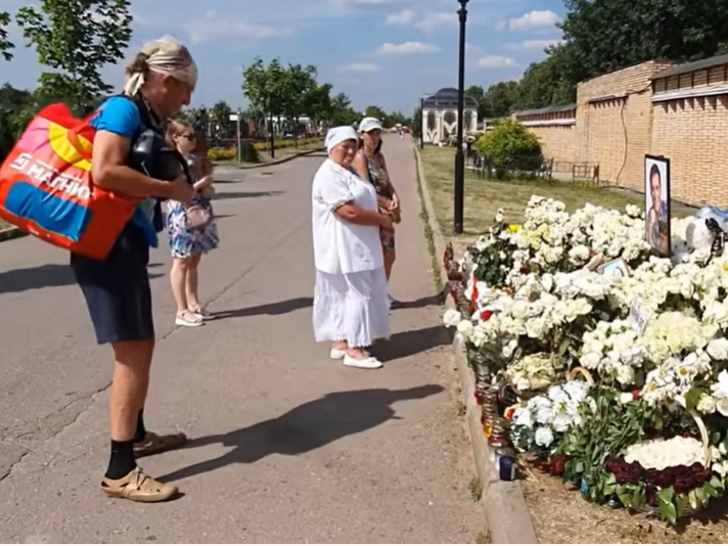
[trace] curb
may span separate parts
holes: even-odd
[[[251,170],[269,167],[285,163],[295,159],[325,150],[325,148],[321,147],[292,155],[285,158],[264,163],[257,164],[248,166],[233,166],[232,168],[240,170]]]
[[[516,481],[509,482],[500,480],[494,464],[495,452],[487,443],[483,434],[481,419],[481,409],[475,401],[475,383],[473,374],[468,364],[464,345],[460,336],[456,335],[453,343],[454,357],[460,378],[466,411],[466,418],[477,471],[483,491],[481,501],[487,521],[492,543],[509,544],[534,544],[538,543],[530,513],[525,500],[520,482]],[[441,259],[445,250],[445,241],[435,215],[421,160],[419,150],[415,147],[419,183],[422,197],[422,205],[427,213],[429,227],[432,233],[437,261],[443,283],[447,283],[447,274]]]
[[[10,227],[8,228],[4,228],[0,229],[0,241],[3,241],[21,237],[28,235],[28,233],[17,227]]]

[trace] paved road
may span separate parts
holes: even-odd
[[[166,277],[169,261],[166,246],[152,253],[151,268],[158,342],[147,412],[148,427],[161,432],[182,429],[193,439],[186,449],[141,460],[146,471],[176,483],[185,496],[172,502],[152,506],[104,498],[97,486],[106,463],[108,443],[106,410],[110,372],[109,348],[95,346],[85,308],[63,252],[29,237],[0,243],[0,378],[0,542],[212,542],[470,542],[484,529],[481,514],[466,489],[474,473],[456,405],[447,335],[439,326],[417,192],[411,142],[388,136],[385,144],[394,179],[402,196],[405,222],[398,233],[399,259],[393,281],[393,293],[407,304],[393,313],[393,338],[378,348],[386,367],[378,372],[347,369],[327,359],[327,346],[313,344],[310,320],[313,277],[310,225],[310,181],[324,155],[316,155],[257,171],[220,171],[216,206],[223,246],[202,262],[202,295],[220,318],[197,330],[173,327],[174,308]]]

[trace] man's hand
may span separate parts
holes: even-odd
[[[170,183],[170,191],[169,198],[180,202],[187,205],[192,199],[195,193],[193,186],[188,181],[186,175],[182,175]]]

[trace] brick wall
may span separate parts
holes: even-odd
[[[695,205],[710,204],[728,207],[728,162],[725,158],[728,147],[728,55],[685,65],[673,67],[669,61],[651,61],[599,77],[579,84],[575,117],[577,122],[572,125],[549,125],[547,120],[565,115],[537,111],[517,112],[513,116],[527,126],[541,141],[545,156],[563,162],[599,164],[601,181],[644,191],[644,158],[646,154],[663,155],[671,159],[672,198]]]
[[[653,135],[651,152],[656,155],[663,155],[671,159],[671,193],[674,198],[693,204],[712,204],[728,208],[728,162],[725,157],[728,146],[728,94],[718,96],[690,98],[655,103],[653,110]]]
[[[651,61],[593,79],[578,85],[577,96],[577,161],[599,164],[601,180],[642,191],[644,155],[650,152],[652,121],[651,113],[652,79],[656,73],[671,65],[667,61]]]
[[[555,160],[555,162],[572,163],[576,160],[576,136],[577,134],[575,125],[559,125],[553,126],[528,127],[537,137],[541,144],[544,157]]]

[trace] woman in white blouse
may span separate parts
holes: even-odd
[[[392,230],[392,217],[378,211],[376,191],[371,184],[359,178],[350,168],[357,150],[358,135],[351,126],[330,129],[325,140],[329,157],[321,166],[314,177],[312,193],[313,217],[313,240],[316,274],[313,320],[316,342],[333,341],[330,353],[331,359],[343,359],[344,365],[362,368],[379,368],[383,364],[370,354],[368,349],[376,338],[389,338],[389,307],[387,297],[387,283],[379,234],[380,227]]]

